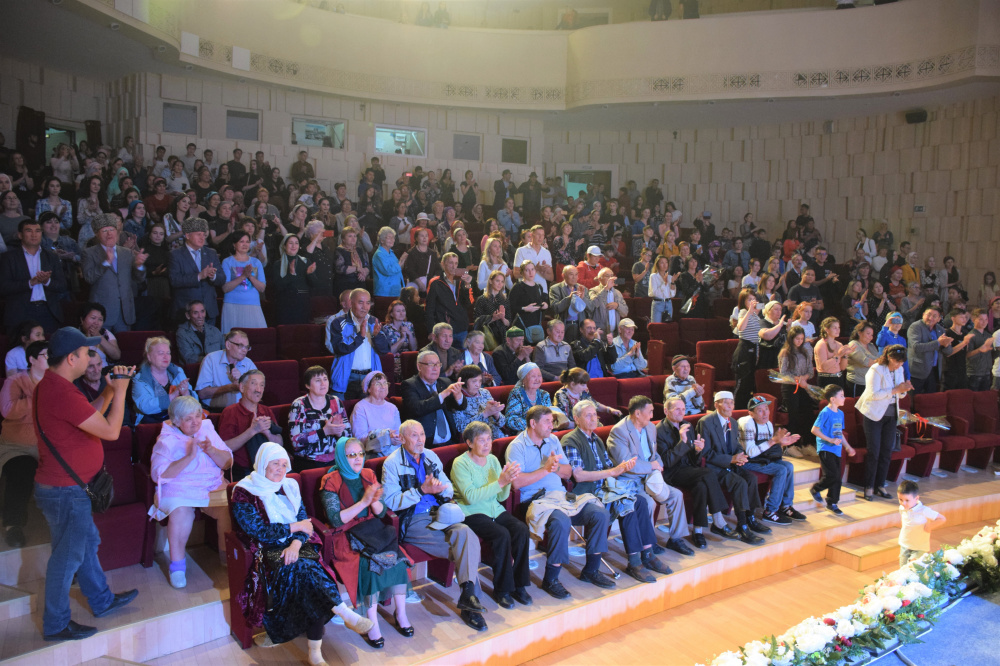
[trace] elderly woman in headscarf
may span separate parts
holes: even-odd
[[[359,634],[366,634],[374,625],[369,619],[358,615],[341,600],[332,571],[323,563],[318,550],[320,542],[302,502],[298,483],[286,477],[290,466],[289,457],[281,445],[269,441],[261,446],[256,457],[253,472],[238,483],[232,494],[231,510],[236,534],[249,548],[253,565],[239,599],[245,618],[250,625],[263,624],[267,634],[264,645],[288,642],[304,632],[308,636],[309,664],[325,664],[321,652],[324,627],[335,615],[343,619],[346,626]]]
[[[152,451],[150,467],[151,478],[157,485],[153,503],[148,512],[150,517],[156,520],[168,519],[166,531],[170,557],[169,580],[174,588],[186,587],[186,545],[192,529],[196,508],[215,519],[221,544],[225,543],[224,536],[230,529],[230,523],[223,471],[231,467],[233,459],[232,452],[219,436],[210,420],[204,418],[204,413],[198,400],[191,396],[181,396],[171,402],[168,411],[170,419],[164,422]]]
[[[271,269],[273,273],[269,281],[274,287],[273,299],[276,303],[276,325],[306,324],[311,322],[310,297],[310,290],[314,282],[313,274],[316,270],[316,263],[307,263],[303,257],[299,256],[300,246],[299,236],[292,234],[287,234],[280,245],[280,261],[274,263]]]
[[[542,373],[537,364],[530,362],[522,365],[517,372],[518,380],[509,395],[505,411],[506,424],[505,429],[508,433],[515,435],[523,431],[526,426],[525,414],[531,407],[540,406],[552,407],[551,396],[544,390],[540,388],[543,381]]]
[[[107,201],[110,203],[117,197],[123,194],[122,181],[125,179],[130,177],[128,169],[124,167],[120,167],[115,174],[109,183],[106,192]]]
[[[406,614],[407,574],[408,560],[399,549],[394,529],[379,520],[387,510],[382,500],[383,490],[373,470],[364,468],[365,452],[360,439],[343,437],[336,443],[336,465],[322,480],[321,498],[328,523],[334,527],[333,544],[333,566],[345,586],[354,605],[372,621],[372,629],[363,637],[369,646],[380,650],[385,642],[378,625],[378,602],[392,597],[395,604],[395,629],[406,638],[414,636],[414,630]]]

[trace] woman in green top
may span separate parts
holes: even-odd
[[[455,500],[465,513],[465,524],[492,549],[493,558],[490,563],[494,578],[494,598],[499,605],[507,609],[514,608],[514,600],[523,605],[531,605],[532,599],[526,588],[530,581],[528,548],[530,531],[525,523],[516,519],[501,506],[500,501],[506,500],[512,488],[512,482],[520,473],[519,463],[509,463],[502,468],[498,459],[491,453],[492,437],[490,426],[480,421],[473,421],[464,429],[463,436],[469,450],[454,460],[451,472]]]
[[[363,637],[369,646],[380,650],[384,645],[378,622],[377,595],[385,599],[391,595],[395,603],[396,630],[408,639],[415,634],[406,614],[407,574],[408,561],[395,544],[390,550],[375,554],[360,553],[352,549],[352,541],[357,542],[351,531],[357,528],[358,533],[368,533],[363,524],[369,521],[376,521],[369,528],[382,526],[380,519],[387,509],[381,499],[383,490],[372,470],[364,468],[365,454],[361,441],[356,438],[341,438],[336,445],[336,467],[323,478],[321,498],[328,522],[334,529],[333,566],[348,590],[351,600],[373,623],[373,628]]]

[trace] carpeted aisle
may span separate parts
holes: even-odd
[[[1000,651],[997,646],[997,638],[1000,634],[1000,592],[982,596],[971,595],[943,614],[931,632],[923,637],[924,643],[905,646],[897,651],[900,661],[915,666],[986,666],[1000,663]],[[889,665],[893,661],[889,659],[883,659],[877,663]]]

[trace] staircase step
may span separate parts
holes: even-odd
[[[0,585],[0,621],[6,621],[11,619],[28,615],[35,611],[37,602],[37,596],[27,591],[21,590],[10,586]]]
[[[786,456],[783,459],[791,462],[794,468],[794,485],[807,484],[811,484],[819,480],[821,473],[821,467],[818,461],[807,458],[793,458]]]
[[[814,501],[810,493],[811,483],[795,487],[793,506],[801,512],[805,513],[811,511],[816,511],[825,510],[825,503],[819,504]],[[842,485],[840,500],[837,505],[842,508],[857,501],[853,489]],[[822,495],[825,498],[827,492],[823,491]]]
[[[101,657],[85,662],[80,666],[142,666],[141,662],[131,661],[105,655]]]
[[[17,586],[44,578],[47,565],[51,552],[51,546],[48,542],[43,544],[31,545],[22,548],[10,549],[0,552],[0,585]]]
[[[899,535],[899,529],[895,527],[829,544],[826,547],[826,559],[856,571],[864,571],[871,568],[897,562],[899,553],[898,539]]]

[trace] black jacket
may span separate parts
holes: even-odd
[[[470,314],[473,306],[474,296],[471,287],[466,285],[459,280],[454,294],[442,274],[430,279],[427,289],[427,295],[425,308],[427,328],[429,332],[436,323],[442,322],[450,324],[456,334],[468,331]]]
[[[19,323],[29,318],[28,309],[33,289],[29,286],[31,277],[22,247],[17,244],[0,256],[0,296],[5,300],[4,323],[10,333]],[[57,322],[63,323],[62,300],[68,296],[68,289],[61,262],[55,252],[39,247],[41,271],[51,271],[50,283],[44,287],[47,308]]]
[[[438,410],[444,411],[452,436],[452,440],[445,444],[440,444],[436,446],[443,446],[459,439],[461,434],[457,429],[451,411],[461,408],[451,395],[441,404],[439,397],[429,391],[419,376],[414,376],[401,383],[402,410],[401,416],[402,420],[414,419],[422,424],[425,434],[425,447],[430,448],[435,448],[434,442],[436,425],[436,414]],[[439,378],[436,384],[438,394],[445,390],[449,384],[446,380]]]
[[[617,361],[617,351],[613,345],[607,345],[597,337],[589,342],[582,338],[571,343],[571,348],[577,367],[586,369],[591,360],[597,357],[600,362],[603,374],[606,378],[614,376],[611,366]]]

